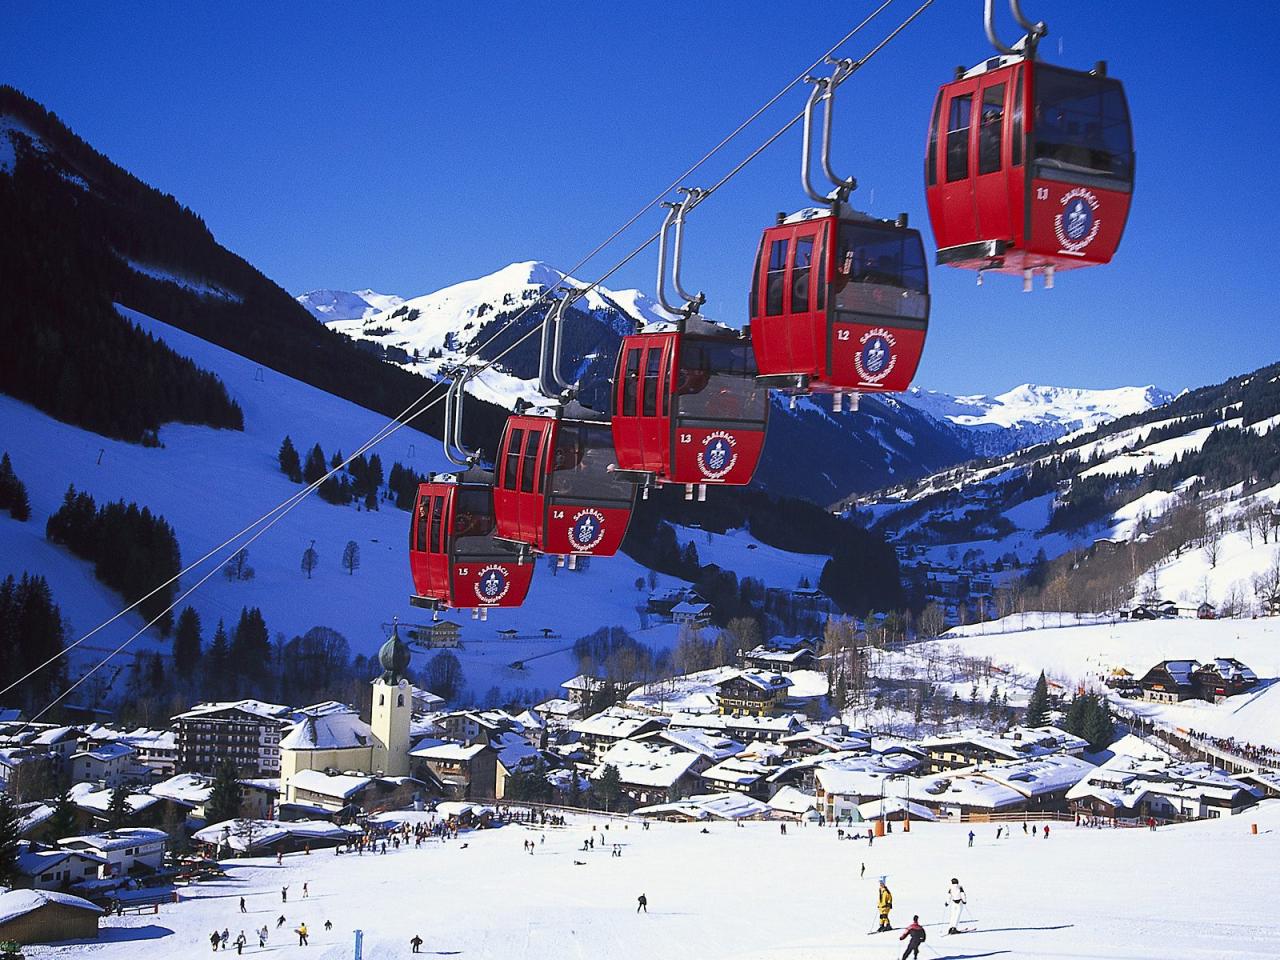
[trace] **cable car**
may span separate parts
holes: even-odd
[[[737,332],[691,316],[671,331],[640,333],[624,337],[619,351],[614,384],[612,428],[618,468],[637,475],[646,493],[651,483],[678,483],[686,486],[686,499],[704,499],[707,484],[746,485],[752,480],[764,444],[770,403],[767,386],[756,382],[757,371],[750,342]]]
[[[896,221],[883,221],[856,214],[843,205],[843,213],[810,209],[765,230],[757,254],[750,299],[750,334],[761,379],[770,385],[792,392],[834,393],[838,410],[844,393],[905,391],[910,385],[923,353],[930,308],[926,262],[920,232],[906,227],[905,216]]]
[[[635,498],[635,484],[614,469],[615,456],[612,430],[608,418],[573,401],[558,408],[554,416],[515,414],[508,418],[498,451],[494,500],[498,536],[522,544],[536,552],[566,557],[572,569],[578,556],[611,556],[617,553],[628,527]]]
[[[841,411],[846,394],[855,410],[859,393],[902,392],[910,386],[923,352],[930,310],[927,270],[920,232],[908,227],[905,213],[892,221],[876,219],[851,209],[846,201],[857,180],[839,177],[831,170],[830,151],[835,91],[857,69],[854,61],[838,60],[831,76],[806,78],[813,86],[804,114],[800,179],[807,196],[822,207],[807,209],[789,217],[779,215],[777,223],[764,231],[756,256],[750,296],[750,333],[761,381],[790,395],[817,393],[833,394],[833,410]],[[825,195],[812,182],[813,117],[820,102],[825,105],[820,161],[821,170],[834,189]]]
[[[1045,31],[1043,24],[1027,24],[1014,4],[1015,15],[1029,31],[1020,44],[1006,48],[995,36],[987,3],[987,34],[1002,53],[963,73],[942,87],[936,99],[928,134],[925,173],[928,211],[938,248],[937,264],[1024,276],[1024,288],[1030,291],[1033,272],[1042,271],[1050,288],[1055,272],[1109,263],[1118,248],[1128,216],[1134,183],[1135,158],[1129,112],[1121,82],[1107,76],[1104,61],[1085,73],[1036,61],[1035,44]]]
[[[494,491],[490,473],[471,469],[454,481],[432,481],[420,484],[412,512],[410,531],[410,565],[416,593],[410,603],[438,611],[449,608],[472,609],[479,618],[486,618],[489,607],[519,607],[527,596],[533,573],[533,564],[521,562],[520,551],[516,546],[498,536],[494,510]]]

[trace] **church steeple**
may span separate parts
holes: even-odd
[[[396,685],[404,677],[411,658],[410,650],[398,636],[398,621],[393,621],[393,627],[391,636],[380,649],[378,656],[379,662],[384,671],[380,680],[389,685]]]

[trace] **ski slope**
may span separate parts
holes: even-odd
[[[1275,861],[1280,854],[1280,807],[1273,801],[1237,817],[1148,831],[1087,829],[1054,822],[1049,839],[1022,835],[996,841],[994,825],[975,825],[977,843],[967,848],[969,825],[914,823],[909,835],[897,831],[873,844],[837,838],[836,829],[791,825],[785,837],[773,823],[654,824],[645,832],[636,821],[573,820],[567,827],[545,831],[514,825],[364,857],[318,853],[227,862],[229,880],[184,888],[182,903],[161,905],[159,915],[108,917],[97,943],[31,948],[28,957],[155,960],[202,955],[211,931],[271,928],[265,951],[253,937],[244,955],[346,960],[352,956],[355,928],[364,931],[364,960],[389,960],[410,955],[409,940],[419,934],[425,955],[518,960],[875,960],[901,956],[900,931],[917,912],[929,935],[920,956],[947,960],[1119,958],[1126,960],[1252,960],[1280,954],[1273,909]],[[969,898],[960,936],[945,936],[944,894],[952,876],[959,878]],[[894,895],[893,932],[873,935],[875,894],[882,875]],[[290,932],[304,922],[311,944],[302,949]],[[622,845],[622,857],[612,857],[600,843]],[[648,898],[648,914],[635,912],[640,893]],[[538,842],[531,856],[521,846],[529,837]],[[594,852],[580,849],[586,838],[596,838]],[[289,903],[281,904],[280,888],[288,884]]]
[[[124,497],[163,515],[175,529],[186,565],[302,489],[278,471],[275,454],[287,434],[303,456],[317,440],[327,456],[354,451],[386,423],[385,418],[135,311],[120,308],[128,318],[220,378],[244,412],[244,432],[172,423],[160,430],[161,448],[148,448],[107,439],[53,419],[9,397],[0,395],[0,450],[7,450],[29,491],[33,517],[21,524],[0,513],[0,577],[28,571],[46,576],[75,638],[112,616],[124,603],[92,578],[92,565],[45,541],[44,526],[70,484],[91,493],[99,504]],[[217,571],[189,600],[201,615],[207,641],[220,618],[233,625],[243,607],[260,607],[271,632],[290,638],[318,625],[333,627],[349,639],[353,653],[376,653],[393,618],[409,623],[423,622],[429,614],[407,604],[412,589],[406,553],[407,513],[384,501],[377,512],[331,505],[313,496],[302,502],[248,547],[253,580],[232,582]],[[603,625],[639,629],[637,607],[649,594],[634,585],[649,572],[626,556],[593,560],[585,572],[552,571],[547,561],[540,561],[528,602],[521,609],[493,611],[487,623],[473,622],[465,611],[449,614],[462,625],[462,662],[466,684],[477,696],[497,688],[553,689],[580,670],[566,646]],[[452,469],[441,454],[439,440],[405,427],[375,448],[387,471],[396,460],[422,473]],[[85,660],[106,655],[144,625],[140,617],[128,615],[87,642]],[[675,644],[676,629],[660,625],[637,635],[658,648]],[[360,566],[351,576],[340,564],[343,548],[352,539],[359,545]],[[309,580],[301,570],[301,554],[313,540],[321,561]],[[547,629],[557,636],[552,639],[500,641],[498,631],[508,627],[528,637]],[[168,650],[168,641],[149,633],[128,648]],[[218,560],[181,580],[187,589]],[[785,554],[761,546],[774,563],[785,564]],[[683,582],[658,576],[659,590]],[[509,664],[535,657],[520,671]],[[420,667],[430,654],[419,652],[414,659]]]
[[[939,652],[956,646],[967,655],[992,658],[993,662],[1017,672],[1024,687],[1042,669],[1071,689],[1076,682],[1101,689],[1100,678],[1116,667],[1124,667],[1139,678],[1153,665],[1167,659],[1195,659],[1203,662],[1216,657],[1235,657],[1251,667],[1263,682],[1255,693],[1229,698],[1223,705],[1190,700],[1179,704],[1153,704],[1132,700],[1117,701],[1126,709],[1139,712],[1177,727],[1192,728],[1218,736],[1280,747],[1280,663],[1280,619],[1200,620],[1182,618],[1150,621],[1113,621],[1075,625],[1073,614],[1064,615],[1061,628],[1057,614],[1029,614],[1022,617],[954,628],[932,644]],[[924,654],[928,645],[912,648]]]

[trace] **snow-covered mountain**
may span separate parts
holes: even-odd
[[[338,321],[367,318],[395,308],[404,302],[404,298],[395,295],[379,293],[370,289],[351,291],[320,289],[299,295],[295,299],[316,318],[326,324]]]
[[[1095,389],[1048,386],[1025,383],[995,396],[983,394],[959,396],[913,387],[903,401],[917,409],[962,428],[968,433],[974,453],[981,456],[998,456],[1083,430],[1089,430],[1128,415],[1144,412],[1167,403],[1174,398],[1174,394],[1153,385]]]

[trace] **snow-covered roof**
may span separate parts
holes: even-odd
[[[1199,661],[1182,659],[1183,660],[1168,660],[1156,665],[1155,669],[1162,667],[1169,673],[1174,682],[1180,685],[1189,685],[1191,681],[1191,676],[1200,666]]]
[[[783,812],[795,814],[802,814],[812,809],[816,809],[816,797],[793,786],[784,786],[773,795],[768,802],[769,807]]]
[[[746,669],[748,670],[738,670],[722,678],[716,685],[721,686],[736,679],[740,679],[765,692],[778,692],[788,690],[792,685],[792,681],[784,675],[756,670]]]
[[[113,791],[112,789],[96,789],[92,783],[77,783],[67,792],[77,807],[97,813],[104,813],[108,811]],[[160,801],[161,797],[139,792],[131,792],[126,795],[125,803],[130,815],[147,809]]]
[[[1208,763],[1179,761],[1157,751],[1143,754],[1118,753],[1091,772],[1065,794],[1069,800],[1096,798],[1116,807],[1133,808],[1149,795],[1154,794],[1173,799],[1197,800],[1202,798],[1229,801],[1248,788],[1246,784]]]
[[[674,728],[688,728],[761,734],[768,733],[787,734],[801,728],[801,722],[796,715],[788,714],[777,716],[734,716],[715,714],[703,714],[679,712],[671,714],[670,726]]]
[[[773,772],[775,768],[764,761],[744,756],[736,756],[721,762],[702,772],[701,776],[706,780],[721,783],[730,783],[745,787],[755,783]]]
[[[361,832],[359,827],[348,829],[324,820],[277,821],[236,819],[207,826],[194,834],[192,839],[209,844],[226,843],[232,850],[247,851],[251,845],[269,846],[291,836],[307,839],[345,839],[352,835]]]
[[[76,739],[82,734],[78,728],[67,726],[56,726],[40,730],[30,742],[35,745],[50,746],[71,739]]]
[[[579,734],[623,739],[632,736],[643,728],[660,723],[658,718],[640,712],[617,707],[612,707],[577,722],[572,729]]]
[[[501,733],[491,745],[497,750],[499,760],[508,771],[514,770],[521,762],[538,754],[537,748],[529,743],[524,737],[514,732],[509,731]]]
[[[672,614],[680,614],[699,615],[709,610],[711,605],[704,602],[691,602],[686,600],[675,605],[672,609]]]
[[[185,773],[176,775],[151,786],[149,792],[154,796],[193,806],[200,806],[207,801],[213,790],[213,777],[195,773]]]
[[[105,832],[65,838],[58,841],[60,846],[70,849],[102,852],[161,842],[167,842],[168,836],[164,831],[152,828],[137,827],[135,828],[122,828]]]
[[[461,744],[453,741],[429,740],[421,743],[415,749],[410,752],[411,756],[429,760],[463,762],[472,760],[490,747],[485,743],[480,743],[469,745]]]
[[[603,688],[606,681],[600,678],[584,674],[580,674],[563,682],[560,686],[564,689],[572,691],[594,692]]]
[[[1066,754],[1056,754],[1049,756],[1032,758],[989,766],[982,770],[982,775],[1020,793],[1028,798],[1065,790],[1073,786],[1098,768],[1082,759]]]
[[[307,716],[318,717],[332,714],[355,713],[356,711],[349,705],[338,701],[328,700],[301,708],[292,714],[294,718],[300,720]]]
[[[811,728],[780,738],[783,744],[813,743],[827,751],[849,751],[868,750],[870,746],[870,740],[851,734],[845,734],[824,730],[820,728]]]
[[[46,822],[54,815],[55,811],[51,805],[38,802],[18,805],[16,809],[18,817],[18,834],[24,834],[30,832],[41,824]]]
[[[882,817],[889,818],[898,813],[909,811],[912,819],[931,821],[936,820],[936,816],[933,811],[913,800],[908,802],[904,797],[894,796],[887,796],[882,800],[874,799],[858,804],[857,809],[862,819],[868,821],[878,820]]]
[[[54,891],[42,890],[14,890],[0,895],[0,923],[6,923],[31,913],[49,904],[56,904],[68,907],[87,910],[99,915],[104,912],[100,907],[82,898]]]
[[[371,729],[356,713],[348,711],[303,715],[293,728],[280,742],[280,750],[326,750],[367,748],[374,742]]]
[[[563,698],[552,698],[537,704],[534,709],[544,715],[566,718],[572,718],[582,711],[581,705]]]
[[[69,858],[78,857],[100,864],[107,863],[106,859],[83,850],[50,849],[44,850],[34,850],[28,849],[19,853],[16,862],[18,871],[25,876],[34,877],[54,869]]]
[[[630,785],[669,788],[690,770],[701,759],[698,754],[671,746],[631,740],[620,740],[607,750],[591,776],[598,779],[607,765],[616,767],[622,783]]]
[[[202,703],[181,714],[174,716],[173,720],[194,719],[228,710],[237,710],[266,719],[285,720],[293,709],[285,705],[274,704],[254,699],[244,699],[236,701]]]
[[[1206,668],[1217,674],[1224,679],[1236,682],[1252,682],[1258,679],[1257,674],[1250,668],[1238,660],[1231,658],[1216,658],[1205,665]]]
[[[114,760],[121,760],[133,755],[134,751],[132,747],[123,742],[115,741],[91,746],[76,752],[73,758],[88,757],[103,763],[108,763]]]
[[[803,647],[795,649],[776,649],[769,646],[759,645],[745,654],[745,658],[787,664],[793,664],[798,660],[812,655],[808,649]]]
[[[1017,805],[1025,801],[1024,795],[1018,791],[983,776],[950,772],[921,778],[911,786],[911,797],[925,804],[954,805],[993,810]]]
[[[369,785],[374,778],[363,775],[340,774],[330,775],[318,770],[302,770],[293,774],[289,782],[291,787],[324,796],[345,800],[359,792]]]
[[[696,729],[673,729],[668,727],[644,736],[640,739],[665,742],[682,749],[691,751],[709,759],[722,760],[736,755],[743,750],[745,744],[728,737]]]
[[[637,808],[633,813],[640,816],[658,816],[678,814],[699,820],[712,819],[737,820],[766,816],[770,811],[769,805],[744,794],[733,792],[718,793],[693,796],[674,802]]]

